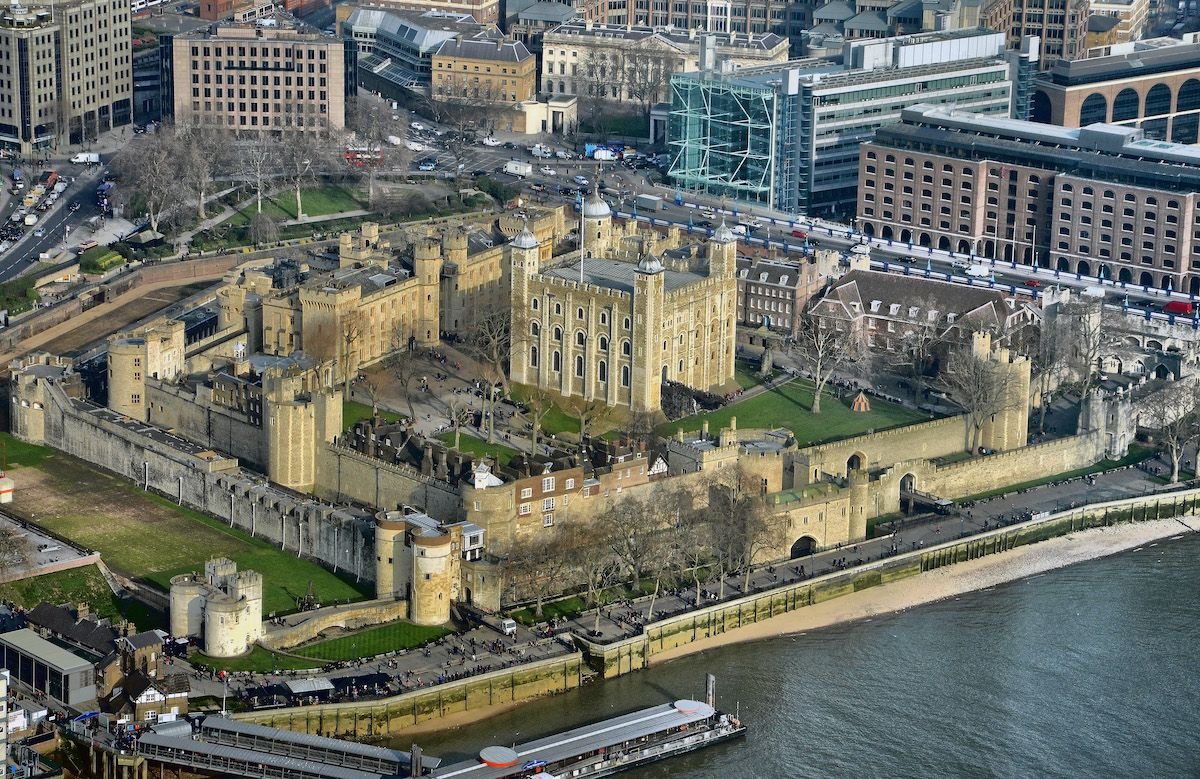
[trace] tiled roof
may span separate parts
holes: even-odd
[[[438,50],[435,56],[458,59],[488,60],[492,61],[518,63],[526,61],[533,56],[522,42],[463,39],[445,41]]]
[[[105,654],[111,649],[117,636],[117,632],[109,626],[88,620],[77,621],[69,609],[42,602],[27,613],[27,621],[31,624],[63,637],[83,647]]]

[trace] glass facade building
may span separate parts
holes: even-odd
[[[706,72],[674,75],[668,137],[672,181],[683,190],[707,193],[788,213],[809,213],[849,218],[855,209],[860,144],[871,139],[879,127],[899,122],[902,109],[917,104],[949,104],[978,113],[1012,116],[1017,71],[1004,49],[1004,34],[973,30],[932,33],[891,39],[848,42],[840,64],[824,60],[804,60],[732,73]]]

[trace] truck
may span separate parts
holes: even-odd
[[[518,161],[514,160],[510,160],[505,163],[503,167],[503,172],[518,178],[524,178],[531,175],[533,171],[533,167],[531,163]]]
[[[974,264],[965,269],[965,273],[968,277],[982,279],[989,278],[992,272],[991,268],[985,264]]]
[[[18,190],[24,189],[25,184],[22,172],[19,168],[14,168],[11,176],[14,188]]]
[[[1170,301],[1163,305],[1162,310],[1167,313],[1176,315],[1189,316],[1193,315],[1195,309],[1193,305],[1190,301]]]
[[[54,184],[58,181],[58,175],[56,171],[51,170],[49,171],[44,171],[41,175],[39,181],[46,189],[52,188]]]
[[[647,194],[638,194],[635,200],[635,204],[637,208],[649,211],[655,211],[662,210],[665,206],[663,199],[659,196]]]
[[[554,153],[552,149],[544,144],[537,144],[529,148],[530,154],[536,158],[543,159],[549,159],[554,157]]]
[[[593,153],[593,159],[600,161],[616,161],[620,156],[614,150],[606,148],[596,148]]]
[[[96,152],[81,152],[72,156],[70,160],[72,164],[86,164],[88,165],[100,163],[100,155]]]

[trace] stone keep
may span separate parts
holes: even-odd
[[[237,571],[236,563],[226,558],[216,558],[206,562],[203,577],[193,573],[172,577],[170,595],[170,629],[175,637],[202,635],[205,654],[214,657],[234,657],[248,652],[262,635],[262,577],[255,571]]]

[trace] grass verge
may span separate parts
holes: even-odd
[[[420,626],[405,622],[397,622],[366,629],[349,635],[342,636],[289,650],[292,654],[324,661],[352,660],[364,657],[371,657],[397,650],[420,647],[449,633],[445,628],[434,626]]]

